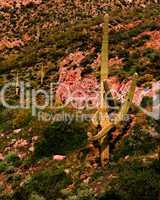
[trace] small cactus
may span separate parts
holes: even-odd
[[[42,85],[44,80],[45,74],[45,69],[43,65],[42,64],[40,74],[41,79],[41,83]]]
[[[19,77],[18,71],[17,70],[16,79],[16,95],[20,94],[19,93],[20,88]]]

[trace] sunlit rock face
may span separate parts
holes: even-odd
[[[89,103],[95,106],[97,105],[98,101],[99,88],[98,83],[95,77],[91,75],[87,75],[83,77],[82,78],[81,72],[82,74],[83,69],[80,65],[81,61],[84,59],[85,55],[83,52],[77,52],[73,54],[71,54],[64,59],[60,64],[60,69],[59,73],[60,73],[58,86],[56,94],[57,98],[61,99],[61,101],[73,106],[75,108],[84,108],[87,103]]]

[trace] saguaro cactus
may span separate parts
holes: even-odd
[[[93,125],[97,127],[97,134],[92,136],[90,139],[93,141],[98,140],[100,144],[101,150],[100,149],[101,165],[104,166],[109,160],[109,147],[108,134],[110,130],[114,127],[117,127],[124,119],[124,118],[128,111],[132,102],[136,86],[136,84],[137,74],[134,75],[132,82],[127,95],[126,94],[125,102],[121,107],[118,114],[116,116],[112,121],[109,118],[108,110],[109,108],[108,104],[106,100],[105,95],[106,91],[107,93],[109,92],[105,90],[107,83],[108,75],[109,71],[108,60],[108,44],[109,36],[108,38],[109,32],[108,30],[109,18],[108,14],[104,16],[103,39],[102,43],[101,62],[100,83],[100,107],[95,114],[92,120]],[[109,88],[107,85],[107,89],[109,90]],[[99,129],[100,126],[100,131]]]
[[[41,83],[42,85],[44,80],[45,74],[45,69],[43,64],[41,67],[40,75],[41,79]]]
[[[18,72],[17,70],[16,79],[16,95],[20,94],[19,93],[20,86],[19,81],[19,77]]]

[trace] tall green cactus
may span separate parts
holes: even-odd
[[[102,45],[101,58],[101,64],[100,81],[100,126],[102,127],[107,126],[110,124],[108,112],[108,104],[106,100],[105,93],[105,83],[107,80],[109,71],[108,60],[108,46],[109,36],[108,38],[109,28],[108,26],[109,22],[109,16],[107,13],[104,17],[103,35]],[[100,142],[99,140],[101,147],[101,164],[103,165],[104,161],[108,161],[109,155],[109,147],[106,143],[105,145],[105,138],[101,138]]]
[[[42,85],[44,80],[45,74],[45,69],[43,64],[41,67],[40,73],[41,83]]]
[[[108,73],[109,69],[108,64],[108,29],[109,17],[107,13],[104,17],[103,37],[102,47],[101,58],[101,63],[100,80],[100,107],[101,111],[100,118],[101,124],[103,127],[103,123],[106,123],[106,120],[109,121],[109,117],[107,112],[105,111],[108,111],[108,105],[105,99],[105,88],[104,86],[106,81],[108,77]]]

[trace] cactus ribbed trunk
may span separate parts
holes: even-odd
[[[109,72],[108,67],[108,28],[109,18],[108,14],[106,15],[105,15],[104,19],[103,36],[102,46],[101,59],[101,63],[100,80],[100,94],[101,100],[100,105],[102,110],[105,109],[106,111],[107,107],[105,99],[105,89],[104,87],[106,79],[107,81],[108,75],[108,70]]]
[[[109,32],[109,17],[107,13],[104,17],[103,35],[102,48],[101,57],[101,61],[100,84],[100,99],[101,97],[100,104],[100,124],[102,128],[109,123],[108,109],[108,105],[106,100],[105,91],[105,83],[108,77],[109,70],[108,61],[108,46],[109,36],[108,38]],[[105,136],[100,140],[101,150],[100,154],[101,159],[101,163],[103,167],[105,163],[109,161],[109,145],[108,145],[106,136]]]

